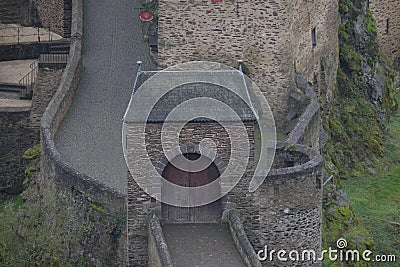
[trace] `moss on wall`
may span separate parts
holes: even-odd
[[[348,173],[350,169],[355,169],[369,165],[375,162],[377,158],[383,156],[383,148],[385,125],[390,115],[397,110],[397,103],[395,97],[395,75],[391,68],[390,60],[379,52],[376,39],[376,24],[367,6],[367,1],[361,1],[339,0],[339,7],[341,18],[341,24],[339,28],[339,52],[340,64],[337,74],[337,84],[334,94],[334,98],[331,104],[329,114],[324,120],[324,128],[330,133],[331,138],[324,150],[324,154],[327,160],[332,162],[338,168],[341,173]]]
[[[323,151],[325,158],[328,173],[335,176],[336,184],[324,187],[323,216],[323,248],[336,247],[335,241],[340,238],[344,238],[349,242],[348,249],[371,250],[374,246],[369,234],[358,222],[353,208],[346,194],[340,187],[340,179],[354,179],[383,157],[386,125],[390,117],[397,109],[395,82],[395,76],[389,59],[378,51],[376,23],[368,9],[366,0],[339,0],[339,9],[341,20],[338,32],[339,40],[339,55],[340,65],[338,69],[336,86],[328,114],[323,121],[324,128],[331,137]],[[324,266],[365,266],[365,262],[334,263],[325,261]]]
[[[21,194],[0,205],[0,266],[118,266],[117,258],[119,242],[125,227],[125,217],[111,214],[98,203],[85,199],[83,195],[78,194],[74,196],[55,189],[53,185],[49,184],[47,190],[38,190],[37,180],[40,163],[41,146],[37,145],[25,151],[24,159],[27,163],[25,186],[28,188]],[[93,254],[102,256],[93,256]]]

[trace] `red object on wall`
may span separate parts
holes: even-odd
[[[148,11],[144,11],[140,13],[139,17],[141,21],[148,22],[153,20],[154,16],[154,14],[152,12]]]

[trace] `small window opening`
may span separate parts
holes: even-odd
[[[390,33],[389,32],[389,28],[390,24],[389,26],[390,22],[390,19],[388,19],[390,18],[386,19],[386,34]]]
[[[312,47],[315,48],[317,44],[316,35],[316,28],[314,28],[316,27],[312,28],[311,32],[312,40]]]

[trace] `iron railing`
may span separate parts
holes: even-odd
[[[39,68],[64,68],[67,64],[69,58],[69,54],[61,53],[52,53],[48,54],[40,54],[38,61],[39,65]]]
[[[32,97],[34,85],[35,85],[36,80],[38,72],[38,66],[37,61],[34,61],[30,66],[31,70],[30,72],[26,74],[23,78],[20,79],[19,84],[19,85],[24,86],[25,90],[24,88],[21,93],[21,98],[28,98]]]
[[[0,28],[0,40],[3,39],[11,39],[9,40],[3,41],[0,43],[15,43],[15,39],[16,40],[18,44],[23,43],[33,43],[37,42],[39,43],[45,41],[51,42],[52,38],[51,27],[42,28],[38,27],[24,27],[20,26],[22,27],[6,27]],[[33,28],[35,29],[35,33],[27,33],[27,28]],[[26,37],[33,37],[37,37],[33,39],[35,40],[24,41],[23,38]],[[2,33],[2,31],[7,31],[7,33]]]

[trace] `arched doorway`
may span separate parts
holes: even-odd
[[[210,223],[219,221],[221,216],[222,209],[220,199],[209,204],[197,207],[178,207],[162,203],[162,216],[164,221],[171,223]],[[208,184],[217,179],[221,175],[216,165],[212,162],[206,169],[198,172],[190,172],[179,169],[169,162],[163,171],[162,175],[165,179],[174,184],[186,187],[196,187]],[[190,162],[198,159],[200,155],[196,153],[188,153],[176,157],[174,160],[178,161],[184,158],[191,160],[186,164],[191,164]],[[165,192],[162,186],[161,190],[161,194],[174,194],[174,192]],[[179,198],[183,196],[175,196]]]

